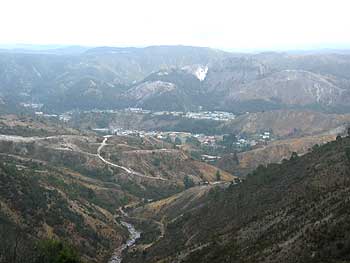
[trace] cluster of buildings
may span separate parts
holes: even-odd
[[[213,135],[197,134],[193,134],[189,132],[161,131],[154,131],[132,130],[120,128],[97,128],[92,130],[96,132],[104,134],[112,134],[122,136],[134,136],[143,137],[147,136],[154,137],[161,140],[167,140],[175,143],[177,142],[182,144],[186,143],[189,138],[194,138],[192,139],[197,140],[200,145],[207,146],[215,147],[220,145],[223,140],[223,135]],[[267,145],[268,141],[272,140],[272,136],[270,132],[261,132],[263,133],[248,137],[238,137],[232,146],[241,149],[249,147],[258,147],[262,145]]]
[[[122,136],[138,136],[140,137],[151,136],[161,140],[167,140],[176,143],[185,144],[188,138],[192,138],[198,141],[199,144],[203,146],[209,146],[214,147],[219,146],[223,139],[223,135],[216,135],[194,134],[187,132],[175,132],[153,131],[132,130],[120,128],[95,128],[94,131],[105,135],[108,134],[112,134]],[[107,113],[130,112],[140,114],[150,114],[154,116],[168,115],[194,119],[201,119],[221,121],[227,121],[235,119],[235,115],[229,112],[215,111],[184,112],[170,111],[158,111],[154,112],[140,108],[127,108],[123,110],[98,110],[98,109],[86,111],[83,113]],[[247,137],[237,137],[237,139],[232,146],[238,149],[242,149],[258,147],[266,144],[273,139],[270,131],[262,131],[261,133]],[[71,120],[72,116],[72,112],[67,112],[59,115],[53,114],[46,114],[40,111],[36,111],[35,114],[39,116],[57,118],[62,121],[67,122]],[[22,106],[34,109],[40,109],[43,104],[26,103],[22,103]]]
[[[180,117],[193,119],[210,120],[223,121],[227,121],[235,119],[236,116],[233,113],[220,111],[204,111],[192,112],[170,111],[155,111],[145,110],[141,108],[128,108],[123,111],[130,112],[141,114],[150,114],[154,116],[161,116],[166,115]]]
[[[43,106],[43,104],[37,103],[25,103],[23,102],[19,104],[22,106],[22,107],[36,110],[40,110]]]
[[[203,111],[193,112],[171,111],[155,111],[147,110],[140,108],[126,108],[122,110],[101,110],[97,109],[85,111],[82,112],[85,113],[114,113],[125,112],[139,114],[149,114],[153,116],[172,116],[186,118],[194,119],[209,120],[223,121],[227,121],[235,119],[236,115],[233,114],[233,113],[221,111]]]
[[[58,118],[59,116],[60,115],[54,114],[45,114],[45,113],[40,111],[36,111],[35,114],[37,116],[41,116],[49,118]]]
[[[260,134],[260,138],[264,140],[270,140],[271,138],[270,139],[271,133],[269,132],[262,132],[264,133]]]
[[[271,133],[272,132],[266,131],[259,134],[254,135],[249,138],[238,138],[237,142],[235,142],[236,147],[241,148],[252,147],[250,148],[258,147],[264,145],[266,145],[269,141],[273,140],[273,137]]]
[[[185,113],[184,117],[188,118],[197,119],[204,119],[220,121],[227,121],[234,120],[236,116],[233,114],[228,112],[216,111],[210,112],[212,111],[203,111],[199,112],[189,112]]]
[[[21,106],[28,109],[33,110],[34,114],[39,117],[52,118],[56,118],[62,121],[66,122],[70,120],[71,118],[71,112],[68,112],[60,115],[56,114],[48,114],[43,112],[42,109],[44,105],[45,104],[39,103],[35,103],[21,102],[20,105]]]
[[[103,110],[97,109],[82,111],[84,113],[106,113],[111,114],[115,113],[126,112],[138,114],[149,114],[152,116],[170,116],[202,120],[228,121],[235,119],[236,116],[233,113],[220,111],[206,111],[192,112],[170,111],[153,111],[147,110],[140,108],[127,108],[122,110]],[[36,111],[35,114],[37,115],[41,115],[45,117],[56,117],[65,122],[70,121],[72,112],[67,112],[60,115],[51,114],[49,115],[44,113],[40,111]],[[44,104],[22,103],[21,105],[28,108],[39,110]]]
[[[211,136],[202,134],[194,134],[187,132],[178,132],[170,131],[172,132],[162,131],[149,131],[135,130],[131,130],[120,128],[95,128],[94,131],[103,134],[110,134],[122,136],[137,136],[142,137],[149,136],[154,137],[161,140],[168,140],[174,143],[177,141],[182,144],[186,143],[187,139],[192,137],[198,140],[199,144],[213,146],[218,142],[216,141],[222,140],[222,135]]]
[[[145,110],[141,108],[127,108],[123,110],[126,112],[130,112],[142,114],[149,114],[153,112],[149,110]]]
[[[146,132],[142,131],[135,130],[131,130],[120,128],[94,128],[92,130],[98,133],[112,135],[110,134],[121,136],[135,136],[144,137]]]
[[[71,114],[67,113],[61,114],[60,115],[56,114],[47,114],[41,111],[35,111],[34,113],[36,116],[48,118],[55,118],[60,120],[61,121],[66,122],[70,121],[72,117]]]

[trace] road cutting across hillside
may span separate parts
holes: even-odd
[[[97,151],[97,155],[101,161],[102,161],[108,165],[121,169],[128,173],[136,176],[154,180],[165,181],[170,181],[166,179],[161,177],[156,177],[148,176],[138,172],[132,170],[132,169],[119,165],[113,163],[107,160],[103,157],[101,155],[101,150],[107,145],[107,141],[109,137],[110,136],[105,136],[100,146],[98,147]]]

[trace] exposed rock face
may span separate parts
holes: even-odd
[[[193,75],[200,81],[204,81],[208,72],[209,69],[208,66],[198,65],[193,65],[189,66],[186,66],[181,69],[184,70],[189,73]]]

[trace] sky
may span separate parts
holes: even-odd
[[[182,45],[205,46],[224,49],[282,49],[331,48],[337,46],[350,46],[350,0],[344,0],[179,0],[173,1],[163,0],[9,0],[0,0],[0,44],[50,44],[100,46],[138,46],[161,45]]]

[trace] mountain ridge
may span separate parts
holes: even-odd
[[[15,103],[42,103],[46,111],[60,112],[75,109],[142,107],[148,109],[163,110],[162,99],[171,104],[173,110],[191,110],[201,108],[209,110],[224,110],[239,113],[275,109],[304,108],[328,112],[349,112],[350,88],[349,54],[294,54],[282,53],[236,54],[213,49],[187,46],[153,46],[144,48],[127,48],[97,47],[80,52],[78,47],[77,53],[73,55],[62,50],[62,55],[33,53],[24,54],[7,52],[0,53],[0,96],[3,100]],[[141,85],[147,90],[147,85],[153,85],[159,81],[171,83],[177,86],[173,93],[162,94],[161,90],[141,102],[134,99],[137,86]]]

